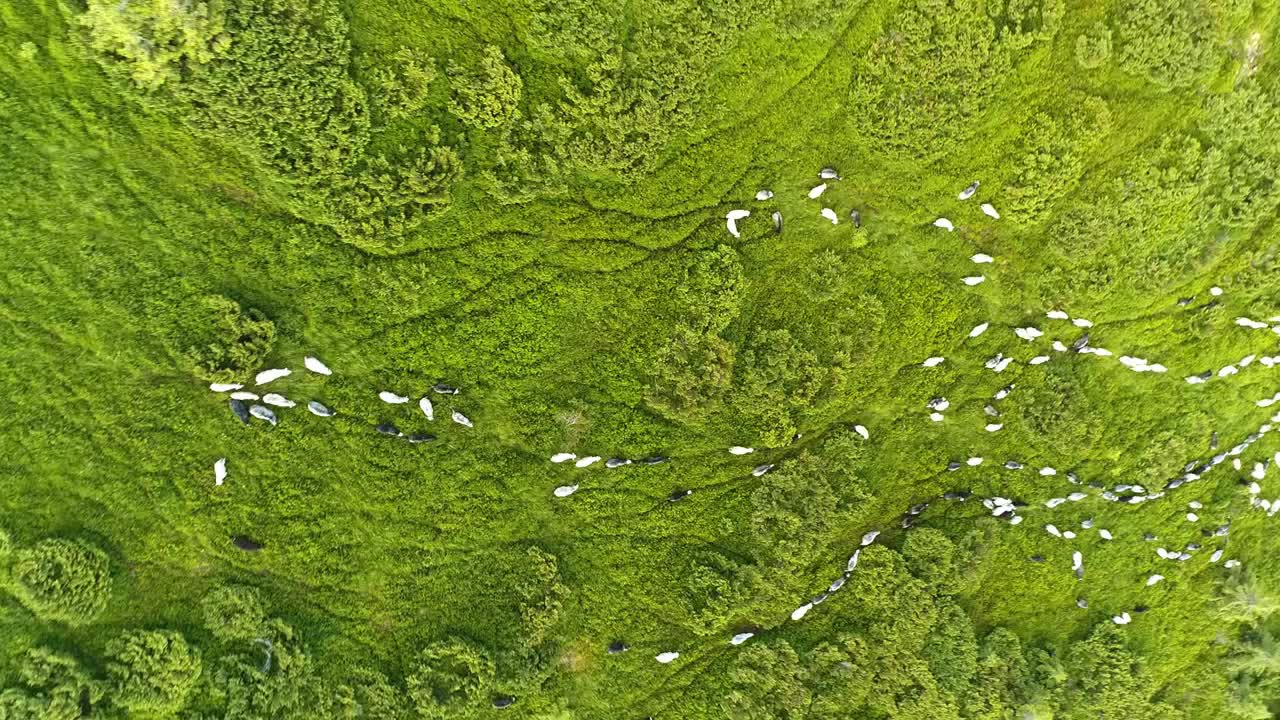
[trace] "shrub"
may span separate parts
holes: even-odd
[[[201,660],[199,651],[188,644],[180,633],[169,631],[127,631],[107,645],[107,672],[113,686],[112,702],[134,713],[169,715],[182,708],[201,675]]]
[[[57,539],[47,539],[30,548],[16,551],[12,571],[15,593],[19,600],[38,616],[44,619],[64,622],[70,625],[79,625],[89,622],[105,608],[111,589],[110,565],[107,555],[100,549],[85,542]]]
[[[195,374],[202,379],[212,382],[226,382],[241,381],[263,365],[273,346],[275,338],[275,324],[257,309],[246,309],[232,299],[217,294],[197,298],[179,320],[179,332],[184,344],[183,354]]]
[[[1016,173],[1007,192],[1004,204],[1012,215],[1027,223],[1036,222],[1045,215],[1054,201],[1072,191],[1078,184],[1085,171],[1087,157],[1111,127],[1111,116],[1107,104],[1100,98],[1084,95],[1069,96],[1070,108],[1059,113],[1036,113],[1027,123],[1019,143],[1022,154],[1016,165]]]
[[[507,64],[500,48],[491,45],[486,47],[479,69],[468,69],[454,63],[450,65],[448,72],[453,93],[453,99],[450,104],[450,111],[466,125],[482,129],[495,128],[507,125],[518,115],[523,86],[521,78]]]
[[[919,157],[934,157],[970,135],[969,122],[987,103],[1009,63],[1007,52],[996,40],[996,26],[974,0],[916,0],[898,14],[867,52],[855,60],[852,102],[856,109],[854,116],[865,134],[884,148]]]
[[[13,550],[13,545],[12,540],[8,532],[2,528],[0,528],[0,563],[8,559]]]
[[[433,59],[408,48],[400,48],[381,64],[369,69],[376,95],[377,106],[391,120],[410,117],[425,107],[430,85],[438,75]]]
[[[493,661],[481,647],[465,640],[456,638],[431,644],[420,653],[413,671],[406,679],[407,692],[420,717],[430,719],[451,717],[459,711],[480,705],[486,700],[485,693],[492,685],[495,670]]]
[[[998,25],[1001,41],[1007,46],[1014,49],[1023,49],[1033,44],[1050,40],[1058,33],[1065,10],[1063,0],[997,0],[993,4],[992,15]]]
[[[731,383],[734,358],[734,347],[717,335],[699,333],[687,327],[676,327],[669,344],[661,353],[655,362],[656,372],[647,400],[656,410],[674,419],[687,421],[696,420],[713,407]]]
[[[769,718],[787,719],[805,717],[801,709],[809,706],[812,700],[812,692],[808,686],[808,676],[799,656],[788,642],[780,640],[770,644],[754,644],[738,652],[729,670],[729,688],[725,695],[722,705],[726,717],[735,720],[753,720]]]
[[[1077,37],[1075,47],[1075,57],[1079,66],[1085,69],[1097,69],[1106,63],[1110,57],[1112,49],[1112,34],[1110,28],[1103,23],[1097,23],[1089,32],[1083,33]]]
[[[1211,70],[1216,62],[1214,16],[1203,0],[1131,0],[1122,4],[1118,25],[1121,41],[1119,63],[1126,72],[1143,77],[1165,88],[1185,87],[1192,84]]]
[[[140,87],[151,89],[180,79],[185,64],[208,62],[229,45],[232,38],[225,31],[222,2],[217,0],[194,2],[174,2],[170,0],[133,0],[129,2],[114,0],[88,0],[88,5],[79,22],[88,29],[90,46],[112,61],[125,63],[130,78]]]
[[[224,642],[229,642],[249,640],[262,636],[267,624],[266,614],[258,591],[253,588],[242,586],[227,586],[217,588],[207,594],[201,602],[201,608],[204,619],[204,627],[217,639]]]
[[[9,687],[0,693],[0,720],[74,720],[78,718],[99,716],[85,714],[85,707],[92,709],[103,696],[103,685],[89,676],[75,659],[43,647],[37,647],[28,650],[16,659],[18,687]]]
[[[536,652],[559,621],[564,599],[569,592],[561,580],[557,556],[535,547],[526,549],[527,566],[532,568],[532,576],[521,583],[517,589],[521,599],[520,609],[521,625],[521,644],[529,651]]]
[[[926,583],[935,594],[955,592],[958,579],[958,572],[955,565],[956,545],[942,532],[933,528],[919,528],[909,534],[903,544],[901,552],[909,571],[918,578]]]

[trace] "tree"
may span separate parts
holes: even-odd
[[[449,106],[450,111],[466,125],[480,129],[491,129],[510,124],[518,115],[523,86],[521,78],[507,63],[500,48],[492,45],[486,47],[478,69],[467,69],[455,63],[450,64],[448,72],[454,97]]]
[[[1219,606],[1219,615],[1225,619],[1252,625],[1261,623],[1280,610],[1280,599],[1262,587],[1251,573],[1244,572],[1228,579],[1218,600]]]
[[[559,620],[563,602],[569,592],[561,580],[557,556],[536,547],[526,549],[527,567],[532,568],[533,575],[522,582],[518,588],[521,599],[520,609],[521,623],[521,643],[531,652],[537,652]]]
[[[202,668],[200,652],[189,645],[181,634],[171,631],[127,631],[106,645],[107,673],[113,686],[112,702],[140,716],[169,716],[182,708],[199,680]]]
[[[482,706],[494,679],[494,662],[480,646],[459,638],[429,644],[419,655],[411,673],[406,679],[407,692],[420,717],[428,719],[454,718],[457,713]]]
[[[144,89],[155,89],[166,83],[180,80],[185,65],[209,62],[230,44],[231,36],[226,31],[222,0],[175,2],[168,0],[88,0],[88,5],[79,22],[88,29],[90,46],[105,56],[107,61],[124,63],[133,82]]]
[[[1145,673],[1136,655],[1127,648],[1123,633],[1113,623],[1105,622],[1094,627],[1087,639],[1073,645],[1067,654],[1066,665],[1073,682],[1068,684],[1060,700],[1060,716],[1064,720],[1124,720],[1141,717],[1173,718],[1182,716],[1171,708],[1149,700],[1157,687]]]
[[[751,496],[752,513],[750,518],[751,536],[763,565],[794,571],[807,566],[815,557],[817,549],[825,545],[837,512],[837,496],[812,454],[806,452],[763,478],[760,485]]]
[[[18,599],[40,618],[76,625],[85,624],[94,619],[106,606],[112,588],[109,559],[102,550],[86,542],[58,539],[46,539],[31,548],[23,548],[16,552],[11,572],[14,583],[14,592]]]
[[[202,599],[201,606],[205,627],[214,637],[223,642],[230,642],[251,640],[263,635],[268,622],[258,589],[235,585],[215,588]]]

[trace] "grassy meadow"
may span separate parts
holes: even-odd
[[[1253,464],[1266,463],[1257,498],[1275,497],[1280,433],[1267,433],[1201,479],[1136,505],[1106,501],[1103,490],[1134,483],[1153,493],[1195,465],[1246,440],[1280,408],[1257,406],[1280,388],[1280,318],[1280,75],[1273,60],[1280,10],[1275,0],[748,0],[437,0],[133,0],[5,0],[0,18],[0,719],[541,718],[1260,720],[1280,714],[1280,566],[1273,517],[1250,498]],[[277,425],[238,422],[211,381],[288,395]],[[1045,312],[1092,320],[1090,344],[1166,366],[1168,372],[1131,372],[1114,358],[1052,350],[1086,332]],[[796,622],[788,615],[838,577],[866,531],[883,530],[843,587]],[[616,467],[548,462],[558,452],[667,462]],[[979,504],[993,495],[1027,502],[1016,527]],[[374,432],[380,422],[437,439],[416,445]],[[806,197],[824,166],[840,171],[819,199]],[[1154,550],[1200,545],[1185,562],[1160,560]],[[279,366],[294,373],[257,389],[254,374]],[[724,219],[736,207],[752,211],[732,237]],[[998,375],[983,366],[997,352],[1016,360]],[[943,422],[929,420],[932,397],[950,400]],[[1043,500],[1078,491],[1089,497],[1050,509]],[[330,377],[303,370],[308,354],[334,369]],[[1045,523],[1077,531],[1074,541],[1049,536]],[[330,419],[306,412],[308,399],[336,410]],[[1028,343],[1012,331],[1030,325],[1046,334]],[[412,398],[402,406],[379,401],[383,389]],[[415,405],[426,394],[436,402],[431,422]],[[262,543],[257,553],[236,548],[232,535]],[[930,502],[907,531],[903,511]],[[1072,575],[1072,552],[1084,554],[1084,579]]]

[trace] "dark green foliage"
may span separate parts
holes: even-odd
[[[940,605],[938,617],[922,649],[930,671],[937,680],[939,687],[957,699],[962,699],[977,671],[978,663],[978,645],[972,622],[962,609],[952,602]]]
[[[532,575],[519,586],[521,627],[520,637],[523,645],[532,651],[537,651],[546,640],[559,621],[568,590],[562,582],[556,556],[532,546],[527,551],[528,568]]]
[[[1051,41],[1056,35],[1060,27],[1065,10],[1063,0],[994,0],[989,11],[997,24],[1000,39],[1004,44],[1013,49],[1025,48],[1035,44]]]
[[[1136,658],[1127,648],[1121,632],[1113,625],[1104,623],[1097,626],[1086,640],[1073,646],[1067,655],[1067,667],[1077,682],[1067,688],[1061,716],[1066,720],[1102,719],[1106,720],[1141,717],[1168,719],[1183,717],[1181,713],[1166,705],[1151,702],[1152,689]]]
[[[181,634],[171,631],[128,631],[106,645],[107,673],[112,687],[111,702],[138,716],[169,716],[183,708],[199,679],[201,672],[201,653],[188,644]]]
[[[656,360],[657,373],[648,401],[656,409],[673,418],[687,421],[699,419],[714,408],[731,383],[734,363],[734,346],[721,335],[738,316],[741,309],[744,282],[740,260],[732,248],[722,245],[713,250],[698,253],[678,286],[675,307],[680,320],[673,330],[668,344]]]
[[[909,535],[903,544],[901,552],[909,571],[916,577],[925,582],[931,591],[937,594],[947,594],[957,589],[959,578],[957,566],[957,547],[942,531],[930,528],[921,528]]]
[[[810,562],[818,548],[824,545],[836,519],[838,498],[826,473],[818,460],[803,454],[794,462],[762,478],[762,484],[752,494],[751,536],[763,563],[774,568],[799,568]]]
[[[442,718],[465,717],[465,712],[484,706],[494,678],[494,663],[482,648],[466,640],[455,638],[450,640],[433,643],[420,652],[411,672],[406,678],[407,694],[420,718]]]
[[[274,345],[276,334],[274,323],[256,308],[245,308],[234,300],[220,295],[206,295],[198,298],[179,310],[173,344],[189,364],[192,372],[199,378],[212,382],[243,382],[263,366]]]
[[[368,122],[364,92],[348,75],[349,44],[345,22],[330,0],[244,0],[228,4],[226,26],[235,40],[214,61],[192,68],[188,79],[170,90],[182,102],[192,124],[233,142],[304,185],[321,188],[338,184],[358,159],[368,141]]]
[[[739,613],[743,605],[752,599],[753,592],[761,590],[763,585],[760,571],[754,566],[732,559],[721,553],[711,550],[703,550],[693,554],[682,570],[680,600],[683,625],[698,635],[710,635]]]
[[[390,56],[385,65],[376,65],[367,69],[370,76],[370,96],[376,107],[391,120],[411,118],[425,107],[432,82],[438,75],[433,59],[409,48],[401,48]]]
[[[259,592],[255,589],[242,586],[223,586],[214,589],[201,600],[201,607],[204,626],[207,631],[220,641],[229,643],[246,641],[262,636],[267,627],[267,619]]]
[[[822,363],[817,354],[803,345],[787,329],[773,329],[755,332],[735,366],[735,394],[733,409],[739,415],[743,440],[769,447],[778,447],[786,443],[796,431],[802,413],[813,408],[823,395],[832,392],[839,369]]]
[[[105,608],[111,593],[112,584],[108,557],[102,550],[84,541],[46,539],[29,548],[21,548],[15,552],[11,572],[14,593],[25,606],[42,619],[74,625],[89,623]]]
[[[336,699],[329,685],[320,675],[311,656],[307,652],[296,630],[279,620],[270,620],[261,642],[250,646],[241,654],[227,655],[205,668],[198,703],[217,710],[201,714],[202,718],[228,720],[301,720],[325,715],[334,707]]]

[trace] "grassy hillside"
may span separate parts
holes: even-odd
[[[0,718],[470,718],[502,713],[524,718],[801,718],[1252,719],[1280,714],[1280,662],[1274,639],[1280,573],[1267,498],[1277,497],[1279,405],[1260,406],[1280,388],[1280,80],[1272,56],[1280,19],[1274,0],[934,0],[568,1],[8,0],[0,15]],[[215,381],[290,397],[276,425],[237,421]],[[843,586],[797,621],[789,615],[831,585],[870,530],[881,530]],[[637,461],[621,467],[549,462],[559,452]],[[991,497],[1017,499],[1019,525],[981,505]],[[382,422],[436,439],[418,444],[374,431]],[[825,166],[840,172],[818,199],[807,197]],[[1056,350],[1083,337],[1112,356]],[[256,388],[256,373],[284,366],[293,374]],[[733,237],[724,218],[734,208],[751,210]],[[309,354],[333,368],[329,377],[303,369]],[[1197,467],[1260,434],[1208,472]],[[983,366],[999,352],[1014,359],[1001,373]],[[1168,370],[1134,373],[1120,355]],[[937,423],[926,403],[938,396],[950,403]],[[311,399],[337,411],[328,419],[306,412]],[[1202,478],[1158,493],[1189,470]]]

